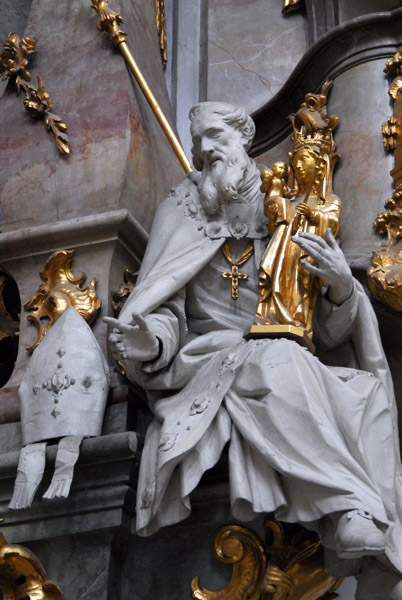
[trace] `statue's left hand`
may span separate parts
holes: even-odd
[[[330,228],[328,228],[326,233],[325,240],[319,236],[308,232],[299,232],[297,236],[292,236],[292,240],[297,244],[314,259],[315,265],[303,259],[301,263],[307,270],[316,275],[325,283],[329,285],[328,296],[331,302],[340,305],[351,296],[353,289],[353,276],[344,256],[335,239]]]

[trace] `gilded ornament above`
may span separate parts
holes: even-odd
[[[292,12],[301,8],[305,6],[304,0],[283,0],[283,4],[282,13],[285,14]]]
[[[31,299],[24,306],[25,311],[33,311],[34,313],[27,316],[27,320],[33,323],[38,331],[37,339],[27,350],[32,353],[50,328],[69,306],[73,306],[89,324],[93,322],[102,303],[97,296],[95,288],[96,282],[95,278],[83,288],[86,277],[85,272],[79,277],[75,277],[71,270],[71,263],[75,250],[64,250],[53,253],[46,263],[44,269],[40,274],[43,281]]]
[[[37,558],[29,549],[19,545],[9,545],[0,532],[0,592],[5,600],[22,600],[26,599],[45,600],[62,600],[63,596],[62,592],[58,585],[53,581],[47,578],[46,572]]]
[[[157,28],[159,39],[160,50],[163,68],[165,71],[167,64],[167,43],[166,26],[166,22],[164,0],[156,0],[156,18]]]
[[[30,80],[30,73],[25,68],[28,63],[28,56],[35,51],[36,41],[29,38],[20,38],[15,32],[11,32],[5,41],[0,52],[0,74],[3,80],[14,77],[18,95],[21,87],[24,89],[26,97],[24,101],[25,108],[33,118],[44,117],[44,121],[47,129],[51,130],[55,137],[57,149],[63,154],[68,155],[70,152],[68,136],[66,133],[67,127],[63,122],[61,117],[51,112],[52,104],[49,94],[45,90],[42,78],[38,75],[37,79],[38,83],[37,89],[27,82]]]
[[[402,87],[402,79],[401,75],[402,57],[401,50],[390,59],[386,61],[385,72],[397,76],[390,87],[390,94],[394,100],[394,113],[382,127],[383,142],[385,150],[394,152],[394,168],[392,173],[395,183],[395,189],[391,198],[387,199],[384,206],[385,211],[378,214],[373,224],[380,234],[386,235],[386,239],[382,246],[373,253],[372,264],[367,272],[369,286],[373,297],[384,304],[397,311],[402,311],[402,130],[401,126],[402,108],[402,96],[399,92]]]

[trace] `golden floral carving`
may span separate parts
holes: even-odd
[[[21,87],[24,89],[26,96],[24,103],[26,109],[33,118],[44,117],[46,127],[51,130],[55,137],[57,147],[60,153],[68,155],[70,151],[68,137],[66,133],[67,127],[62,121],[61,117],[51,112],[52,105],[49,94],[45,92],[43,80],[40,76],[37,77],[38,83],[38,88],[36,89],[30,84],[26,82],[30,80],[30,73],[25,68],[28,63],[28,55],[34,52],[36,41],[29,38],[25,38],[21,39],[15,32],[11,32],[5,41],[0,52],[0,73],[3,79],[14,77],[18,95]]]
[[[223,527],[217,531],[213,545],[215,557],[221,562],[233,565],[232,576],[228,586],[217,592],[198,587],[198,577],[193,578],[191,586],[194,598],[201,600],[259,600],[261,585],[265,570],[266,562],[264,550],[256,535],[243,527],[234,525]]]
[[[95,278],[83,288],[86,277],[85,272],[79,277],[75,277],[71,270],[71,263],[75,250],[54,252],[47,261],[44,268],[40,275],[43,281],[31,299],[24,305],[24,309],[35,313],[27,316],[27,320],[34,323],[38,331],[37,340],[27,349],[30,353],[35,349],[53,324],[69,306],[73,306],[89,324],[93,322],[101,305],[101,301],[98,299],[95,288],[96,282]]]
[[[125,268],[124,275],[124,280],[121,284],[118,291],[112,289],[112,307],[117,318],[127,299],[133,290],[138,276],[138,271],[134,273]]]
[[[25,68],[28,63],[28,56],[35,51],[36,40],[26,37],[21,39],[15,32],[10,32],[7,39],[6,39],[0,52],[0,74],[3,80],[18,75],[23,79],[30,80],[30,73]]]
[[[37,558],[29,549],[19,545],[8,545],[2,534],[0,532],[0,589],[3,593],[4,600],[21,600],[28,598],[39,600],[63,600],[63,595],[58,585],[53,581],[47,578],[46,572]]]

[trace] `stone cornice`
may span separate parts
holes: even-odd
[[[9,260],[37,254],[53,252],[57,250],[118,239],[133,255],[141,259],[144,253],[148,238],[148,234],[127,209],[122,209],[104,213],[54,222],[3,233],[0,234],[0,263]]]
[[[372,14],[354,19],[336,27],[319,39],[303,56],[279,92],[268,102],[252,115],[256,125],[256,135],[250,152],[251,156],[257,156],[275,146],[291,133],[291,124],[287,116],[297,110],[306,93],[318,91],[325,79],[334,79],[342,73],[359,64],[372,60],[385,58],[393,54],[402,44],[402,7],[393,11]]]

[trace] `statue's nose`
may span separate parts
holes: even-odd
[[[201,151],[207,153],[211,153],[214,149],[213,145],[212,140],[211,140],[207,138],[203,138],[201,141]]]

